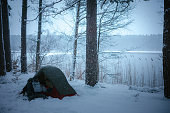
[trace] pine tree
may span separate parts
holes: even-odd
[[[23,0],[22,3],[22,15],[21,30],[21,73],[27,73],[27,61],[26,46],[26,29],[27,15],[27,0]]]
[[[5,52],[6,66],[6,71],[9,72],[12,70],[12,66],[11,55],[10,38],[9,22],[9,18],[8,5],[8,1],[6,0],[1,0],[2,8],[2,16],[3,26],[2,24],[3,28],[3,33],[4,47]]]
[[[40,49],[41,35],[41,30],[42,26],[41,28],[42,24],[42,0],[39,0],[39,14],[38,27],[38,33],[37,42],[36,55],[36,70],[37,72],[40,68]]]
[[[87,15],[86,20],[87,18],[86,35],[86,77],[85,82],[86,84],[91,86],[95,86],[95,85],[98,81],[99,72],[98,71],[98,62],[97,45],[97,1],[95,0],[87,0]]]
[[[170,0],[164,0],[164,23],[163,38],[163,45],[164,43],[163,52],[163,68],[164,84],[164,95],[166,98],[170,98]]]
[[[4,48],[3,39],[2,26],[2,13],[1,8],[2,10],[1,0],[0,2],[0,76],[5,75],[6,75],[6,67],[5,63],[6,65],[5,60],[5,55]]]

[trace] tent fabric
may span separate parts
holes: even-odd
[[[31,81],[39,81],[41,85],[45,85],[46,89],[47,87],[47,92],[44,92],[42,93],[48,96],[51,96],[52,97],[61,99],[66,96],[72,96],[76,94],[77,94],[75,90],[70,86],[64,74],[59,68],[51,66],[44,66],[46,67],[42,67],[35,75],[32,79],[34,79]]]

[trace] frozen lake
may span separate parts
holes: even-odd
[[[163,72],[162,63],[162,52],[160,51],[104,51],[100,53],[99,54],[99,66],[100,64],[99,71],[100,69],[99,76],[99,81],[102,82],[110,83],[115,84],[121,84],[132,85],[141,86],[156,87],[163,86],[163,77],[162,70]],[[42,65],[53,65],[58,67],[68,76],[70,75],[72,66],[72,53],[68,52],[67,53],[61,52],[56,52],[55,51],[51,52],[42,54]],[[76,73],[76,77],[80,79],[84,79],[85,77],[85,72],[84,74],[85,66],[85,54],[80,54],[79,52],[77,56]],[[35,66],[35,53],[27,53],[29,71],[34,71],[33,67]],[[20,57],[20,52],[13,52],[12,57],[13,55],[13,59],[19,59]]]
[[[102,61],[101,60],[100,66],[104,73],[103,76],[107,75],[106,77],[106,81],[109,81],[113,83],[121,83],[130,85],[147,86],[151,87],[162,86],[163,84],[163,80],[162,69],[163,71],[162,64],[162,52],[160,51],[131,51],[121,52],[117,51],[119,52],[106,52],[103,54],[99,55],[100,59],[106,59]]]

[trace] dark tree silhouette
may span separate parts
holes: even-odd
[[[5,63],[6,65],[5,61],[5,57],[4,48],[3,39],[2,26],[2,13],[1,12],[2,6],[0,1],[0,76],[5,75],[6,75],[6,68]]]
[[[36,72],[39,70],[40,66],[40,47],[41,35],[42,21],[42,0],[39,0],[39,14],[38,27],[38,33],[37,42],[36,55]]]
[[[97,46],[97,1],[95,0],[87,0],[87,13],[86,20],[87,18],[86,35],[86,77],[85,82],[86,84],[91,86],[95,86],[95,85],[98,81],[98,63]]]
[[[3,25],[2,23],[3,28],[2,32],[3,31],[4,48],[5,52],[6,66],[6,71],[9,72],[12,70],[11,54],[10,40],[10,36],[9,23],[9,18],[8,5],[8,1],[6,0],[1,0],[2,8],[2,19]]]
[[[27,73],[27,61],[26,46],[26,29],[27,15],[27,0],[23,0],[22,3],[22,15],[21,30],[21,73]]]
[[[170,0],[164,0],[164,23],[163,38],[163,45],[164,43],[163,52],[163,68],[164,84],[164,95],[166,98],[170,98]]]

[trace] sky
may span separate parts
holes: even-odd
[[[163,0],[149,0],[151,1],[142,2],[142,1],[136,4],[136,8],[133,11],[132,18],[134,18],[134,21],[129,27],[130,30],[129,31],[130,34],[161,34],[163,33]]]
[[[130,16],[134,20],[133,23],[124,29],[116,30],[118,31],[113,31],[112,34],[125,35],[143,35],[158,34],[162,34],[163,32],[163,13],[159,13],[164,11],[163,10],[162,5],[163,7],[163,0],[152,0],[144,2],[143,0],[137,0],[132,4],[134,5],[135,3],[135,7]],[[68,15],[63,16],[61,15],[57,16],[57,19],[53,19],[50,23],[44,23],[43,26],[43,32],[47,33],[51,33],[56,34],[60,32],[63,33],[70,35],[73,35],[74,33],[74,24],[73,17],[72,13],[69,13],[68,11]],[[11,11],[11,15],[9,19],[10,21],[10,34],[13,35],[20,35],[21,27],[21,16],[22,4],[22,0],[15,0],[13,1],[9,1],[9,3],[12,9]],[[37,21],[32,21],[27,23],[27,34],[37,34],[37,28],[38,30],[37,24],[38,26]],[[28,20],[34,19],[35,18],[37,14],[34,11],[29,8],[28,11]]]

